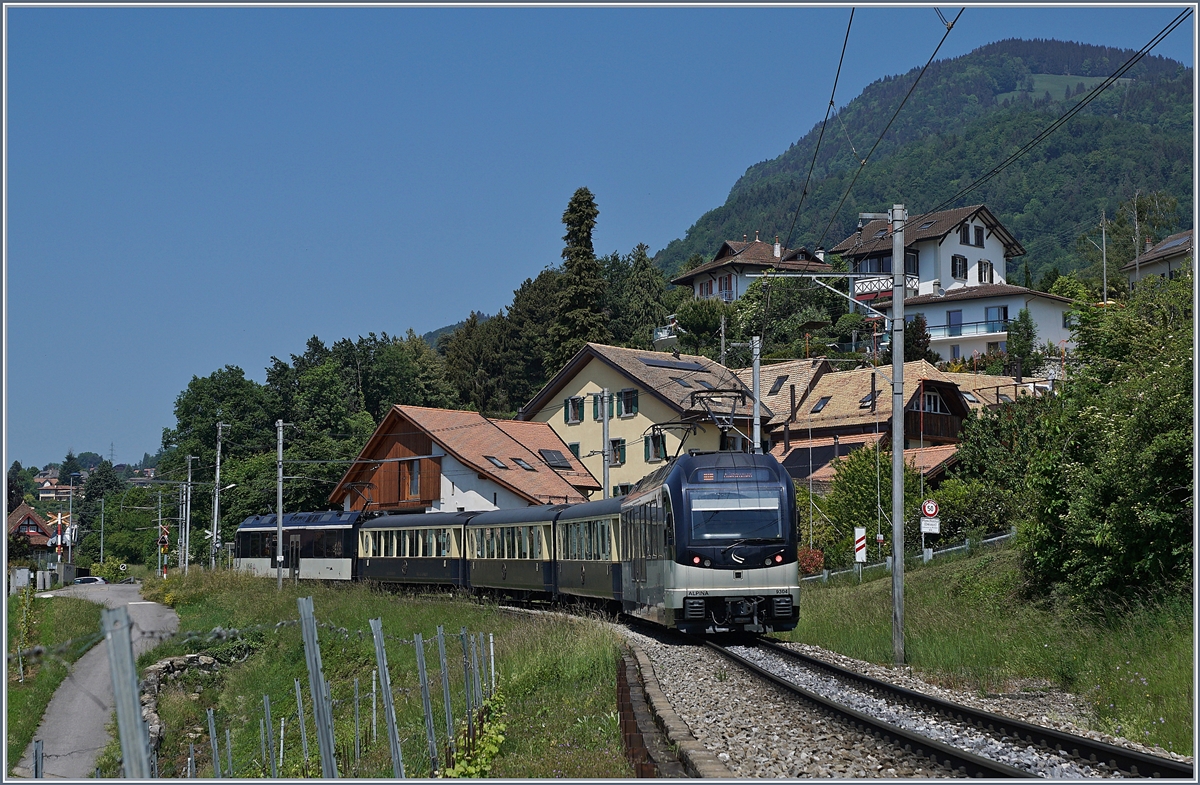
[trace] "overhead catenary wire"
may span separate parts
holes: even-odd
[[[940,211],[988,182],[1014,163],[1051,135],[1114,84],[1152,49],[1192,14],[1193,9],[1189,7],[1185,9],[1146,44],[1100,84],[1082,97],[1076,104],[1028,142],[995,166],[985,174],[923,215]]]
[[[832,214],[829,221],[816,244],[818,247],[822,245],[832,226],[862,171],[918,85],[921,79],[965,9],[959,10],[952,21],[945,25],[946,31],[895,111],[869,151],[860,163],[850,183]]]

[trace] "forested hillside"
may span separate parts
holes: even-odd
[[[832,215],[857,169],[918,75],[920,69],[876,81],[829,119],[803,207],[796,221],[791,247],[831,247],[854,231],[859,211],[878,211],[900,201],[914,214],[937,207],[1044,129],[1135,53],[1129,50],[1047,40],[1008,40],[986,45],[965,56],[933,63],[865,167],[839,214]],[[1102,208],[1112,217],[1120,203],[1139,193],[1166,192],[1184,206],[1176,229],[1189,227],[1192,195],[1192,73],[1175,61],[1149,55],[1039,147],[961,202],[987,204],[1025,246],[1031,271],[1036,278],[1053,266],[1066,273],[1085,265],[1074,252],[1077,237],[1099,220]],[[723,241],[758,229],[765,236],[788,235],[820,131],[819,123],[780,157],[754,165],[735,183],[725,204],[703,215],[684,235],[656,254],[654,263],[670,275],[695,253],[710,257]]]

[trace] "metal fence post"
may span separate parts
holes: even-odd
[[[269,759],[272,778],[278,778],[278,771],[275,759],[275,752],[273,734],[273,724],[271,718],[269,696],[264,694],[263,701],[266,743],[267,743],[267,752]]]
[[[495,665],[494,642],[494,634],[488,632],[489,652],[490,682],[491,694],[495,694],[496,684],[496,672]]]
[[[282,770],[284,763],[284,743],[285,737],[286,715],[281,717],[280,741],[279,746],[279,752],[278,756],[279,760],[278,767]]]
[[[452,713],[452,707],[449,678],[445,645],[445,638],[443,626],[437,626],[439,654],[440,672],[443,690],[445,721],[448,740],[450,760],[447,761],[447,765],[452,765],[453,758],[456,754],[456,747]]]
[[[150,749],[148,733],[142,715],[135,658],[133,654],[129,614],[125,606],[102,611],[102,627],[108,646],[108,654],[118,721],[118,728],[126,776],[133,779],[148,779],[150,774]]]
[[[466,627],[462,627],[460,631],[460,638],[463,651],[464,685],[464,691],[466,708],[467,732],[468,743],[474,737],[473,714],[473,692],[470,663],[470,648]]]
[[[260,716],[260,759],[265,775],[267,763],[266,734],[264,730],[264,720]]]
[[[378,670],[373,668],[372,675],[372,744],[377,743],[377,684]]]
[[[228,726],[225,731],[227,759],[227,770],[230,778],[234,778],[234,773],[232,751],[231,732]]]
[[[309,757],[306,728],[306,723],[304,717],[300,681],[297,677],[295,680],[295,690],[297,705],[297,713],[302,745],[303,757],[305,764],[308,764]]]
[[[359,678],[354,678],[354,717],[355,739],[354,755],[356,763],[361,759],[361,743],[359,713],[360,700],[359,687]]]
[[[44,778],[43,743],[42,739],[35,739],[34,744],[33,767],[33,778]]]
[[[325,692],[323,675],[312,597],[297,599],[299,608],[314,716],[317,733],[317,739],[322,771],[322,779],[332,779],[338,777],[332,718]]]
[[[213,773],[214,778],[221,778],[220,756],[213,709],[209,708],[207,711],[207,716],[211,747],[212,749]]]
[[[187,764],[187,778],[196,778],[195,752],[194,743],[189,743],[189,752]]]
[[[377,618],[369,620],[374,640],[380,687],[383,693],[385,719],[393,766],[394,776],[398,778],[405,778],[403,759],[398,736],[393,698],[390,683],[381,619]]]
[[[470,640],[471,648],[471,663],[473,679],[474,697],[474,705],[478,708],[482,707],[483,699],[481,680],[481,673],[479,665],[479,651],[478,642],[476,636],[472,635]]]
[[[424,653],[424,641],[420,632],[414,634],[414,644],[416,651],[419,681],[421,690],[431,768],[431,773],[436,774],[439,768],[434,724],[429,686],[428,675]]]

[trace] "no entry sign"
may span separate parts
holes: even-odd
[[[866,562],[866,532],[865,528],[854,528],[854,554],[856,562]]]

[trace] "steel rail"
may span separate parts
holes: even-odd
[[[891,743],[901,749],[932,760],[973,777],[1030,779],[1032,775],[1026,771],[976,755],[893,725],[837,703],[801,687],[728,650],[712,640],[704,640],[705,644],[733,662],[825,711],[837,716],[857,728]]]
[[[793,650],[769,639],[760,638],[757,644],[773,652],[897,698],[903,702],[933,711],[996,736],[1006,735],[1052,750],[1064,751],[1083,763],[1102,763],[1129,776],[1195,780],[1194,767],[1188,764],[1022,721],[984,710],[957,704],[865,675]]]

